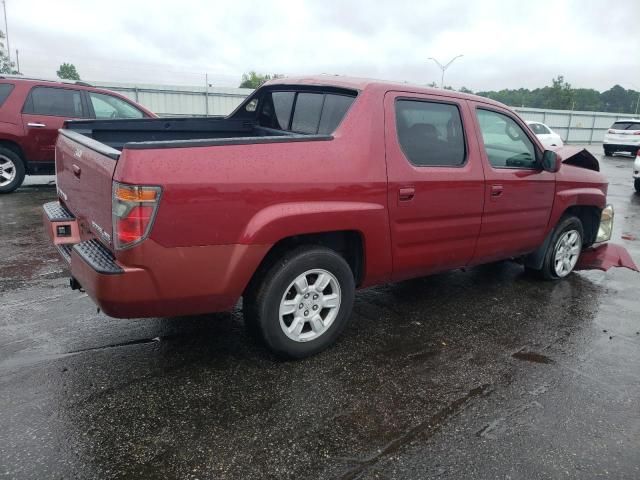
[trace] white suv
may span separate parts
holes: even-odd
[[[640,150],[639,148],[634,164],[634,172],[633,170],[634,185],[636,192],[640,193]]]
[[[630,119],[628,120],[619,120],[614,123],[607,132],[604,137],[603,146],[605,156],[609,156],[617,152],[623,152],[635,154],[640,147],[640,119]]]

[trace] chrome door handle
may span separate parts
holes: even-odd
[[[46,124],[42,123],[32,122],[28,122],[27,125],[29,127],[38,128],[42,128],[46,127]]]
[[[399,198],[398,196],[399,201],[403,201],[403,202],[412,200],[414,198],[415,194],[415,188],[411,187],[404,187],[399,189]]]

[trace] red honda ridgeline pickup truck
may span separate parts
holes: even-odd
[[[262,86],[227,118],[205,118],[69,121],[60,132],[56,147],[58,201],[44,205],[44,222],[55,246],[70,265],[72,287],[84,289],[103,311],[114,317],[141,317],[194,314],[231,309],[242,296],[246,326],[279,355],[298,358],[317,353],[335,341],[349,321],[356,288],[504,259],[517,259],[544,278],[558,279],[581,267],[635,266],[624,248],[611,244],[590,248],[610,238],[614,212],[606,203],[607,183],[596,159],[584,150],[545,151],[535,136],[512,110],[491,100],[450,91],[342,77],[324,76],[272,81]]]

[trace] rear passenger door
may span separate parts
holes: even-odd
[[[44,86],[34,86],[28,95],[22,110],[22,119],[26,136],[25,153],[28,161],[34,162],[54,162],[54,149],[58,131],[62,127],[65,120],[76,118],[84,118],[88,117],[82,92],[74,89]]]
[[[473,102],[474,115],[476,122],[477,136],[482,148],[482,158],[485,165],[486,186],[482,227],[474,262],[481,263],[518,256],[533,251],[543,243],[555,195],[555,174],[541,170],[541,161],[542,149],[530,131],[516,115],[506,109]]]
[[[388,179],[388,200],[392,238],[393,280],[399,280],[464,266],[471,260],[480,230],[484,199],[484,175],[477,142],[468,133],[473,121],[466,101],[444,96],[418,94],[402,92],[388,92],[385,97],[385,138]]]

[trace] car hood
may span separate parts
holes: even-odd
[[[599,163],[595,156],[586,149],[582,147],[570,146],[563,146],[553,150],[561,157],[563,163],[600,172]]]

